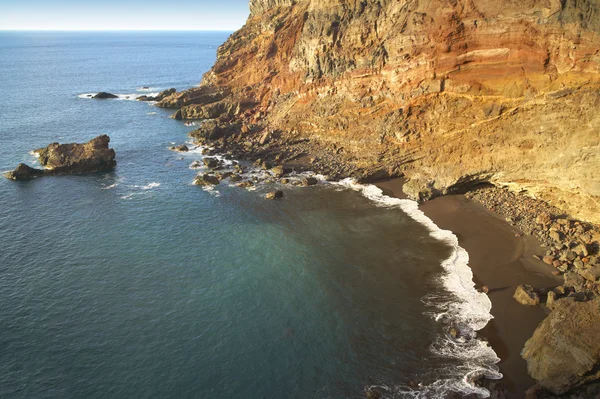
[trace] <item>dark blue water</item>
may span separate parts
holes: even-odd
[[[166,149],[173,143],[184,143],[191,128],[168,118],[170,112],[136,101],[80,99],[81,94],[101,91],[140,95],[143,85],[157,91],[171,87],[181,90],[197,84],[214,61],[216,49],[228,36],[224,33],[7,33],[0,33],[0,170],[7,171],[20,162],[35,163],[29,151],[53,142],[84,142],[100,134],[108,134],[117,154],[118,169],[111,173],[82,176],[47,177],[24,183],[0,179],[0,398],[361,398],[366,386],[380,385],[387,395],[435,397],[430,391],[406,387],[411,380],[433,387],[461,385],[460,378],[469,367],[464,360],[433,354],[430,347],[443,336],[443,325],[432,318],[423,298],[428,294],[448,295],[439,280],[442,270],[440,262],[451,254],[451,248],[430,237],[428,230],[398,209],[380,208],[356,192],[323,185],[310,188],[285,188],[286,198],[278,203],[262,199],[269,186],[253,191],[222,185],[211,193],[191,184],[196,172],[188,167],[200,154],[177,154]]]

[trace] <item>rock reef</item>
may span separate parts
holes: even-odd
[[[5,174],[6,177],[13,180],[28,180],[38,176],[53,175],[76,174],[90,173],[108,171],[114,169],[116,165],[114,149],[109,148],[110,137],[106,135],[101,135],[83,144],[72,143],[68,144],[53,143],[44,148],[33,151],[39,158],[40,164],[46,168],[43,170],[32,168],[24,164],[19,164],[16,169]]]
[[[216,64],[203,78],[201,86],[165,97],[158,106],[176,108],[175,119],[213,119],[200,134],[206,140],[238,145],[240,152],[288,149],[307,139],[312,153],[323,153],[314,167],[362,178],[406,175],[412,181],[406,186],[412,197],[422,199],[463,190],[481,181],[525,191],[585,221],[600,222],[599,148],[600,104],[600,0],[495,2],[487,0],[426,1],[251,0],[249,21],[219,48]]]

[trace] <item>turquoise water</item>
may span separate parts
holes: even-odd
[[[481,366],[455,356],[445,356],[431,348],[443,338],[447,323],[436,321],[425,298],[434,294],[439,303],[457,300],[443,287],[441,261],[452,254],[452,248],[431,237],[427,229],[398,208],[379,207],[358,192],[323,184],[309,188],[284,188],[286,199],[275,202],[262,199],[271,186],[252,191],[222,185],[211,193],[191,184],[196,173],[188,165],[201,157],[198,152],[183,155],[167,150],[171,143],[184,143],[191,128],[169,118],[170,112],[135,101],[83,99],[79,95],[101,91],[141,95],[143,85],[154,91],[175,87],[179,90],[196,85],[214,61],[216,49],[227,37],[227,33],[5,33],[0,34],[0,170],[7,171],[20,162],[35,164],[30,150],[55,142],[82,142],[104,133],[109,134],[119,162],[115,172],[82,176],[49,177],[28,182],[0,181],[0,398],[361,398],[366,386],[378,385],[387,397],[435,397],[445,390],[464,389],[463,374]],[[422,388],[408,387],[410,381],[422,383]]]

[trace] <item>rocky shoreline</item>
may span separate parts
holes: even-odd
[[[555,267],[554,275],[563,277],[564,283],[556,287],[531,287],[538,300],[533,305],[544,307],[549,313],[548,322],[542,323],[522,353],[528,363],[530,374],[540,382],[528,391],[528,398],[577,398],[600,392],[600,384],[589,383],[600,376],[593,373],[600,363],[600,350],[594,353],[595,346],[585,348],[592,356],[584,366],[576,359],[564,362],[558,370],[548,369],[555,357],[547,353],[543,356],[535,356],[541,351],[528,349],[538,345],[551,346],[543,339],[547,335],[574,334],[572,328],[557,329],[553,327],[553,314],[564,316],[567,307],[572,315],[571,321],[577,320],[582,314],[595,315],[588,307],[597,302],[600,295],[599,273],[600,265],[599,249],[600,231],[596,225],[572,219],[557,208],[523,193],[515,194],[507,189],[493,186],[475,186],[464,196],[483,205],[521,232],[516,235],[530,235],[540,240],[546,255],[537,257],[537,261]],[[253,139],[236,134],[231,126],[223,130],[210,120],[189,134],[197,144],[210,147],[206,154],[223,154],[227,157],[251,161],[269,175],[267,181],[290,184],[284,173],[310,171],[324,175],[331,181],[350,177],[365,183],[371,183],[390,176],[384,173],[374,173],[370,168],[362,169],[345,162],[344,153],[308,140],[289,141],[272,134]],[[580,327],[575,336],[581,337],[586,342],[597,334],[594,323]],[[490,389],[495,397],[504,397],[502,385],[492,381],[477,380],[476,384],[482,384]],[[218,170],[221,166],[210,158],[205,158],[206,165]],[[204,184],[218,184],[219,179],[206,183],[208,175],[202,175],[196,178]],[[569,353],[575,353],[581,348],[571,341]],[[564,377],[562,385],[557,385],[557,375]],[[535,370],[548,370],[541,374]],[[581,367],[588,367],[582,374]],[[236,173],[224,176],[230,178]],[[567,356],[561,352],[561,357]]]

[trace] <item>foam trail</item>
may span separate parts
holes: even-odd
[[[156,187],[159,187],[161,184],[157,182],[152,182],[144,186],[140,187],[143,190],[149,190]]]
[[[454,295],[450,298],[446,297],[424,297],[425,303],[436,310],[434,314],[435,319],[458,327],[463,338],[455,340],[443,335],[430,347],[433,352],[443,357],[463,360],[466,365],[456,368],[464,377],[460,380],[444,379],[416,390],[406,387],[396,387],[395,393],[406,397],[427,398],[450,391],[456,391],[466,394],[474,393],[482,397],[488,397],[489,393],[486,389],[474,386],[471,382],[471,377],[482,374],[489,378],[497,379],[502,378],[496,365],[500,360],[492,348],[484,341],[477,339],[475,332],[483,329],[493,317],[490,312],[492,305],[488,296],[476,290],[472,270],[468,265],[469,255],[459,244],[457,237],[450,231],[441,229],[419,209],[418,203],[412,200],[395,198],[384,195],[381,189],[373,185],[364,185],[356,183],[353,179],[345,179],[335,184],[357,191],[380,206],[400,208],[413,219],[426,227],[434,238],[450,246],[453,250],[450,256],[441,263],[445,273],[440,277],[445,289]]]

